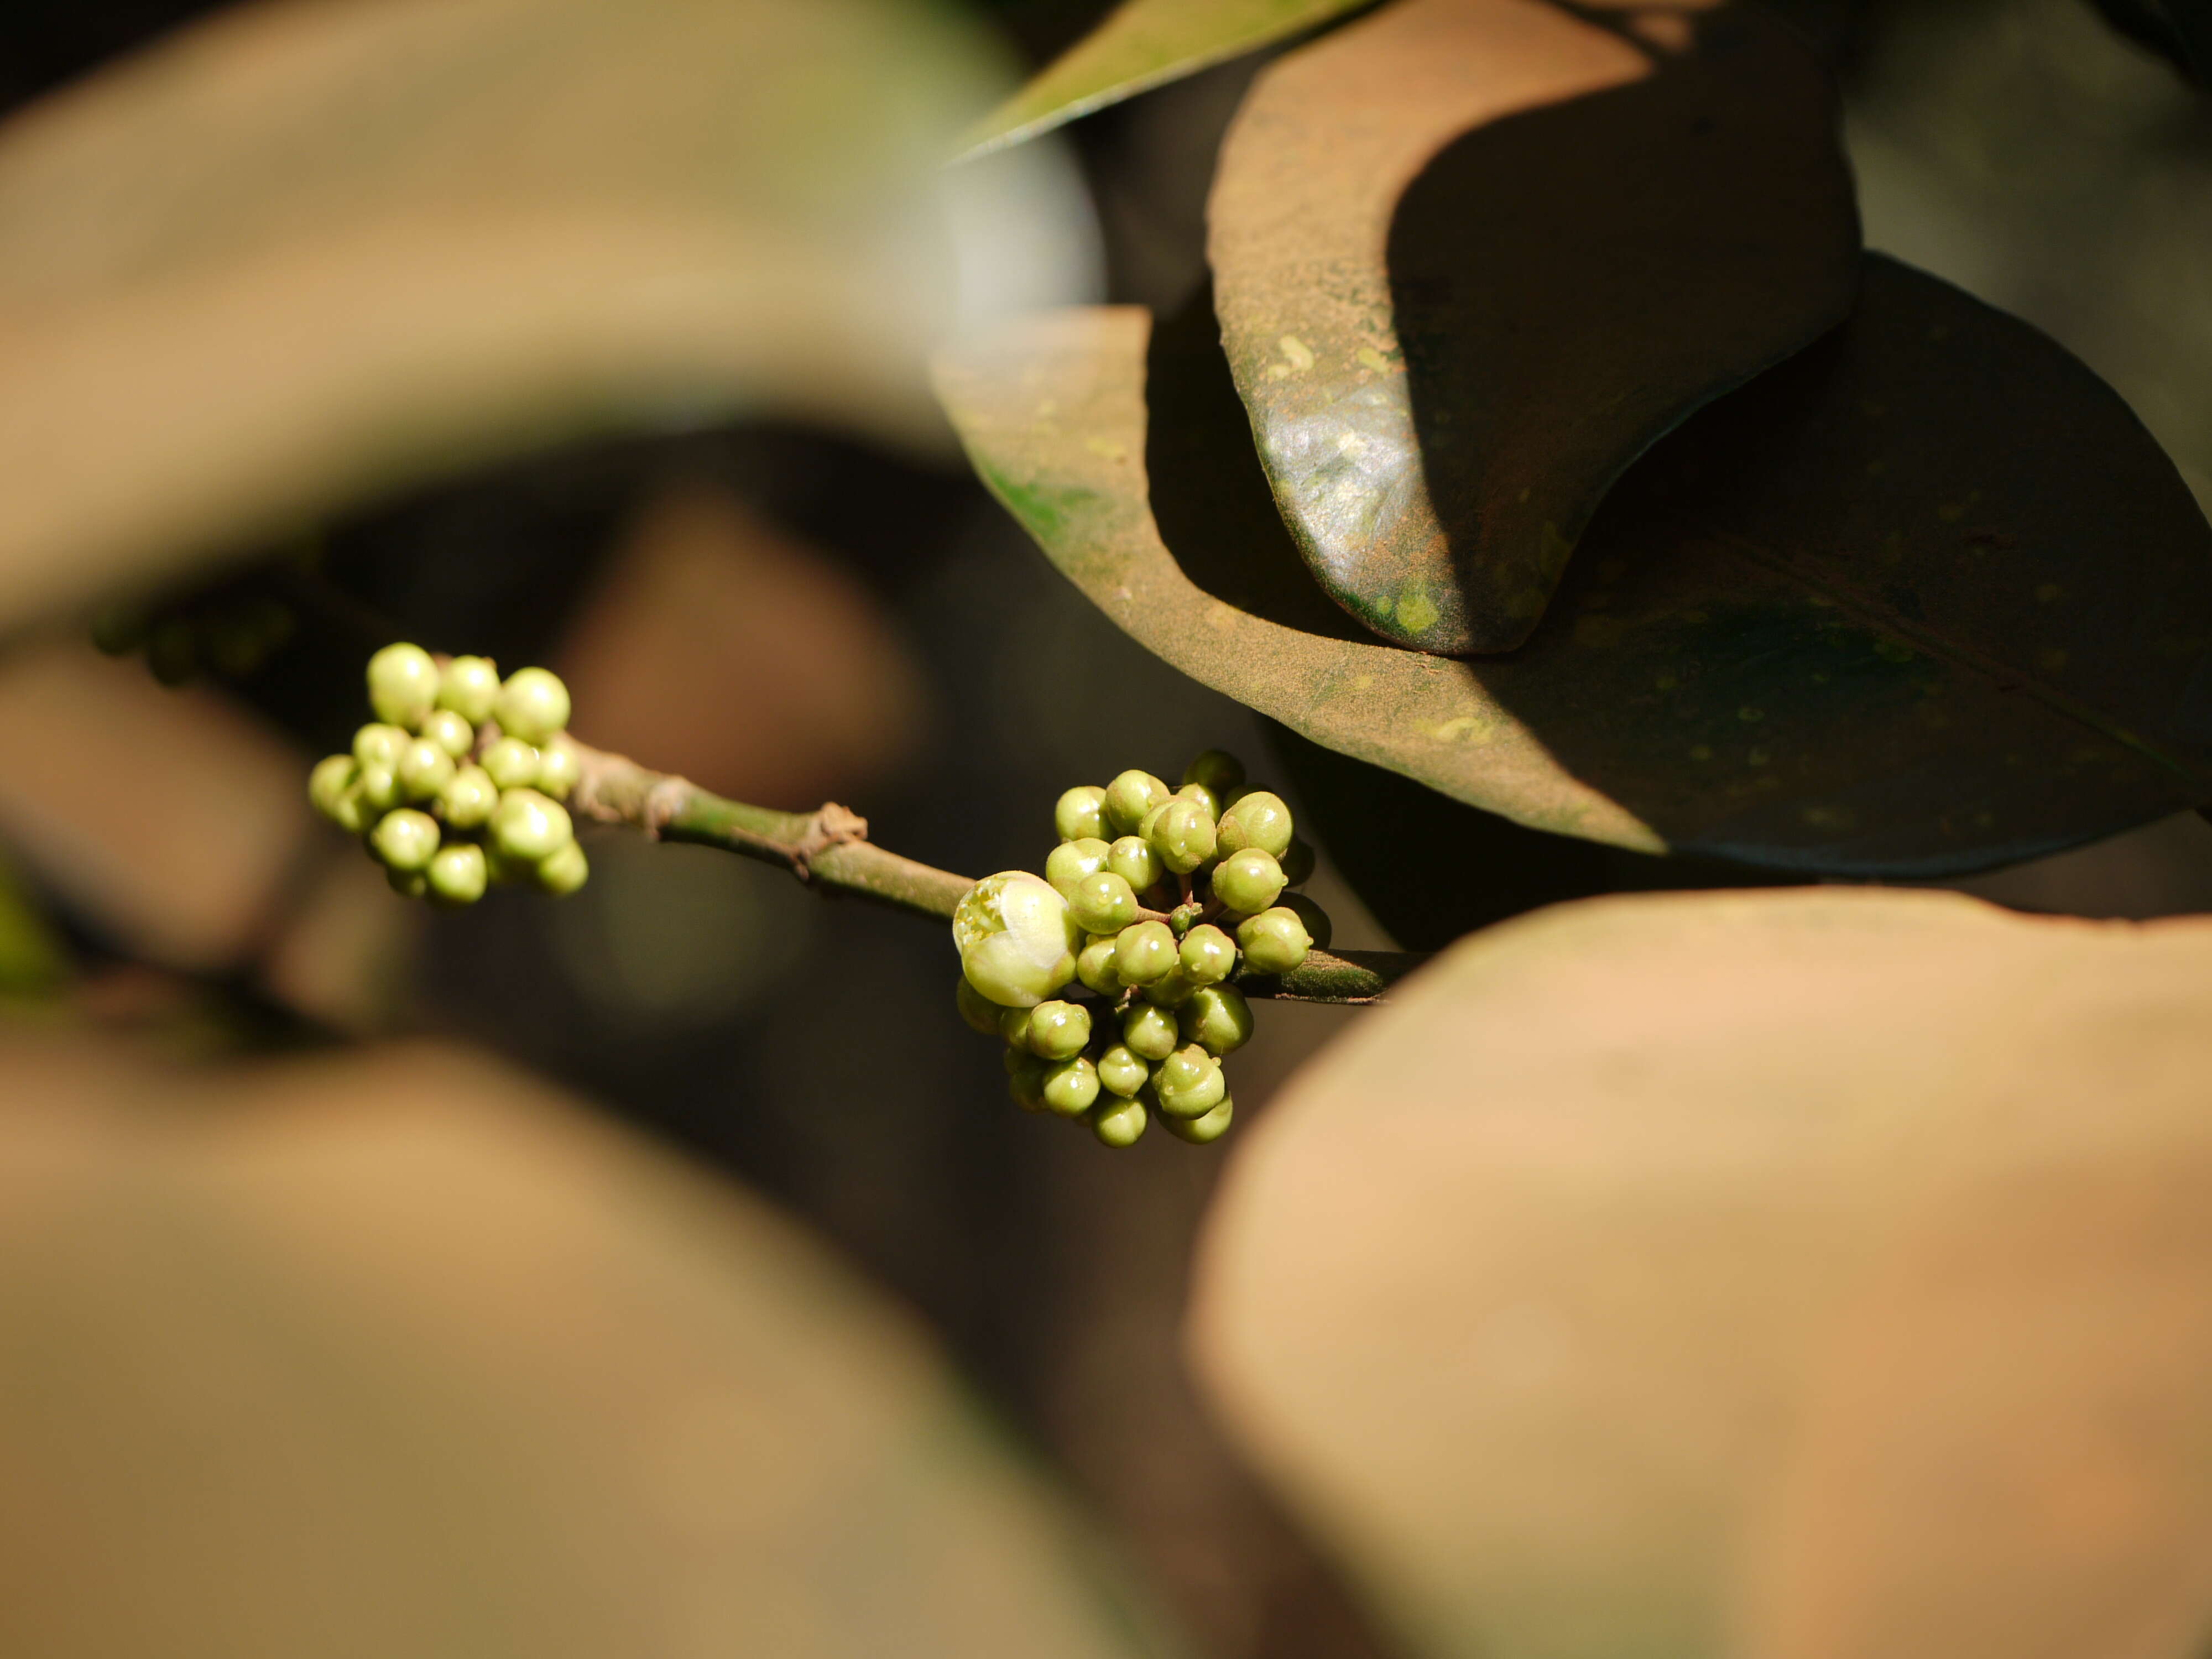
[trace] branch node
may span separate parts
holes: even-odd
[[[666,827],[677,817],[693,787],[685,780],[677,775],[663,776],[647,790],[642,806],[640,826],[649,837],[657,841],[662,838]]]
[[[811,879],[812,860],[836,845],[866,841],[867,823],[866,818],[836,802],[825,802],[812,816],[805,833],[789,852],[792,871],[802,880]]]

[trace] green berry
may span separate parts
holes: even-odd
[[[541,744],[567,726],[571,713],[569,692],[557,676],[542,668],[526,667],[508,677],[500,690],[491,713],[503,732],[532,744]]]
[[[1177,1009],[1185,1004],[1199,988],[1178,963],[1171,971],[1150,985],[1142,988],[1141,994],[1145,1001],[1163,1008]]]
[[[1105,1049],[1096,1063],[1097,1074],[1103,1086],[1111,1093],[1124,1097],[1134,1097],[1150,1079],[1150,1069],[1145,1061],[1125,1043],[1116,1042]]]
[[[1165,811],[1169,803],[1164,801],[1148,811],[1139,821],[1135,832],[1143,840],[1157,848],[1152,841],[1152,828]]]
[[[502,738],[488,745],[479,763],[501,790],[533,787],[539,775],[541,758],[538,749],[514,738]]]
[[[1071,1117],[1082,1115],[1099,1097],[1102,1085],[1096,1068],[1090,1060],[1079,1055],[1060,1060],[1046,1071],[1041,1091],[1044,1104],[1054,1113]]]
[[[1195,1044],[1175,1051],[1154,1071],[1152,1085],[1162,1111],[1169,1116],[1188,1119],[1202,1116],[1226,1096],[1225,1080],[1219,1060]]]
[[[556,734],[538,750],[538,775],[535,787],[556,800],[565,800],[581,779],[581,763],[574,743],[563,734]]]
[[[461,842],[441,846],[431,860],[425,871],[430,896],[451,907],[472,904],[481,898],[488,885],[488,868],[483,848],[473,843]]]
[[[1235,969],[1237,957],[1235,943],[1226,933],[1212,924],[1201,924],[1190,929],[1182,938],[1179,954],[1182,971],[1195,986],[1206,986],[1228,979]]]
[[[580,844],[572,839],[537,864],[534,872],[536,883],[544,891],[557,896],[565,896],[582,888],[589,876],[588,862]]]
[[[1148,921],[1126,927],[1118,936],[1115,962],[1115,972],[1127,985],[1140,987],[1152,983],[1171,971],[1177,964],[1177,943],[1164,921]]]
[[[1003,1072],[1010,1078],[1024,1069],[1040,1064],[1024,1045],[1007,1043],[1002,1048],[1001,1057]]]
[[[1076,978],[1087,988],[1103,996],[1116,996],[1123,988],[1114,966],[1116,941],[1112,935],[1092,938],[1078,956]]]
[[[1026,1111],[1036,1112],[1044,1109],[1043,1086],[1048,1073],[1047,1064],[1024,1053],[1017,1062],[1010,1061],[1008,1073],[1009,1093],[1018,1105]]]
[[[499,851],[495,846],[486,846],[485,850],[489,881],[493,886],[502,886],[536,882],[538,867],[525,860],[512,859]]]
[[[489,822],[501,799],[499,787],[489,774],[479,766],[471,765],[459,768],[441,794],[441,807],[448,825],[459,830],[478,829]]]
[[[1105,804],[1108,792],[1100,787],[1085,785],[1069,788],[1060,795],[1054,807],[1054,829],[1062,842],[1103,838],[1106,836]]]
[[[1057,999],[1042,1002],[1026,1012],[1028,1048],[1041,1059],[1054,1061],[1066,1060],[1080,1054],[1091,1040],[1091,1019],[1087,1008]],[[1009,1010],[1010,1015],[1022,1012]]]
[[[1239,925],[1237,935],[1249,968],[1258,973],[1276,975],[1290,972],[1303,963],[1312,945],[1312,938],[1295,910],[1278,906],[1250,917]]]
[[[1254,791],[1245,794],[1224,811],[1220,824],[1219,843],[1224,853],[1234,853],[1253,848],[1278,858],[1286,851],[1293,836],[1293,821],[1289,809],[1280,797],[1268,791]]]
[[[489,832],[499,850],[508,857],[536,864],[573,842],[573,825],[568,814],[560,805],[531,788],[504,790],[489,823]]]
[[[1067,984],[1075,975],[1075,954],[1084,939],[1063,896],[1042,878],[1027,872],[1003,872],[976,883],[957,904],[951,927],[967,978],[986,998],[1006,1007],[1031,1007]]]
[[[1122,1042],[1134,1054],[1147,1061],[1163,1060],[1177,1049],[1179,1034],[1174,1016],[1150,1004],[1140,1004],[1130,1009],[1122,1018]]]
[[[1170,792],[1160,779],[1145,771],[1132,769],[1120,773],[1106,788],[1103,807],[1107,825],[1117,835],[1126,835],[1137,830],[1146,814],[1167,801]]]
[[[369,702],[380,721],[411,728],[419,725],[436,704],[441,678],[439,670],[428,653],[412,644],[397,643],[384,647],[369,659],[366,675]]]
[[[172,615],[157,619],[151,628],[146,645],[147,664],[155,678],[164,686],[176,687],[194,678],[200,668],[198,634],[191,621],[184,617]]]
[[[351,748],[355,757],[364,768],[378,766],[394,771],[414,739],[403,728],[387,724],[371,723],[358,728]]]
[[[1210,749],[1195,757],[1185,769],[1181,781],[1183,784],[1202,784],[1219,800],[1225,801],[1231,793],[1242,787],[1247,775],[1244,766],[1236,757],[1218,749]]]
[[[409,799],[420,802],[437,799],[458,772],[452,755],[433,740],[424,738],[414,740],[404,754],[395,771],[403,791]]]
[[[962,1019],[973,1030],[986,1035],[998,1035],[998,1019],[1002,1011],[975,990],[963,976],[957,981],[957,1006]]]
[[[1278,900],[1278,907],[1290,909],[1297,915],[1310,937],[1314,948],[1328,949],[1333,936],[1333,927],[1326,912],[1312,899],[1302,894],[1286,893]]]
[[[1070,908],[1078,923],[1091,934],[1118,933],[1135,921],[1139,907],[1134,892],[1125,878],[1103,868],[1081,878],[1068,896]]]
[[[1128,835],[1114,841],[1109,848],[1106,867],[1127,881],[1133,890],[1139,894],[1163,879],[1166,868],[1150,842],[1139,836]]]
[[[245,606],[224,606],[203,618],[201,645],[207,659],[216,672],[230,678],[243,678],[258,665],[268,652],[257,625],[254,612]]]
[[[495,664],[480,656],[460,656],[449,660],[441,673],[436,699],[438,708],[458,714],[472,729],[482,725],[490,717],[500,690],[500,680]]]
[[[146,611],[136,606],[120,605],[106,608],[96,615],[91,624],[91,638],[97,649],[109,656],[125,656],[146,644],[149,631],[149,619]]]
[[[401,808],[386,813],[371,833],[370,839],[374,852],[388,866],[398,871],[419,872],[428,865],[440,845],[440,830],[437,822],[428,814],[411,808]]]
[[[1179,1034],[1186,1043],[1195,1043],[1216,1056],[1226,1055],[1249,1041],[1253,1030],[1253,1018],[1247,999],[1232,985],[1222,984],[1200,987],[1179,1012]]]
[[[1217,838],[1213,820],[1199,803],[1177,798],[1170,801],[1153,820],[1146,836],[1168,870],[1179,874],[1187,874],[1215,857]]]
[[[332,755],[319,762],[311,773],[308,793],[311,803],[319,813],[335,821],[338,819],[340,805],[355,789],[360,771],[359,763],[348,755]]]
[[[1231,854],[1212,873],[1212,886],[1214,895],[1234,911],[1252,916],[1273,906],[1285,887],[1285,875],[1273,855],[1255,847]]]
[[[1279,856],[1279,862],[1284,872],[1286,888],[1300,887],[1311,878],[1316,867],[1316,856],[1310,844],[1294,836],[1285,852]]]
[[[1148,1119],[1145,1106],[1138,1100],[1109,1097],[1092,1108],[1085,1117],[1100,1142],[1115,1148],[1125,1148],[1134,1144],[1144,1133]]]
[[[1217,823],[1223,808],[1222,802],[1213,791],[1201,783],[1185,783],[1176,791],[1174,799],[1187,801],[1200,807],[1210,820]]]
[[[404,870],[388,866],[386,873],[387,883],[393,891],[410,898],[426,898],[429,893],[426,872],[420,870]]]
[[[474,746],[475,729],[460,715],[448,709],[436,709],[425,718],[421,726],[421,736],[435,744],[457,761],[465,757]]]
[[[1036,1055],[1030,1041],[1030,1022],[1032,1010],[1024,1008],[1005,1008],[1000,1011],[998,1021],[998,1030],[1003,1040],[1011,1046]]]
[[[380,810],[372,808],[365,799],[357,777],[351,787],[334,802],[329,815],[334,823],[350,834],[365,835],[374,823]]]
[[[383,813],[399,805],[404,797],[394,769],[382,764],[369,764],[362,766],[356,786],[362,803],[372,812]]]
[[[1086,877],[1103,872],[1106,866],[1108,843],[1095,837],[1071,839],[1054,848],[1045,861],[1044,874],[1046,880],[1066,898],[1073,899],[1075,886]]]
[[[1169,1133],[1188,1143],[1204,1145],[1217,1139],[1231,1127],[1233,1116],[1233,1102],[1224,1092],[1223,1099],[1202,1116],[1187,1119],[1164,1113],[1163,1122]]]

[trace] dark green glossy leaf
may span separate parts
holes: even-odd
[[[2021,918],[1954,895],[1833,890],[1608,900],[1562,907],[1478,934],[1415,975],[1295,1078],[1236,1151],[1195,1270],[1191,1351],[1212,1404],[1257,1469],[1364,1583],[1413,1653],[1443,1659],[2063,1659],[2088,1653],[2196,1659],[2212,1612],[2203,1564],[2212,1544],[2212,921],[2116,926]]]
[[[1021,143],[1092,112],[1276,41],[1371,3],[1374,0],[1127,0],[969,134],[963,160]]]
[[[1224,341],[1277,498],[1309,566],[1330,595],[1384,639],[1443,654],[1509,650],[1527,640],[1602,494],[1636,455],[1690,411],[1795,350],[1846,314],[1856,266],[1857,222],[1826,76],[1791,35],[1756,9],[1741,6],[1628,30],[1536,0],[1403,0],[1274,64],[1255,83],[1224,143],[1209,210],[1209,243]]]
[[[2109,387],[2044,337],[1929,276],[1869,257],[1850,324],[1670,434],[1613,492],[1541,626],[1512,657],[1457,662],[1374,643],[1318,595],[1279,525],[1270,532],[1256,462],[1237,443],[1226,368],[1202,313],[1152,332],[1142,312],[1107,308],[1038,317],[943,359],[939,388],[983,477],[1066,574],[1127,631],[1173,665],[1322,744],[1528,826],[1651,852],[1674,850],[1811,872],[1928,876],[1988,866],[2080,843],[2212,798],[2212,533],[2173,468]],[[1166,395],[1147,428],[1147,375]]]

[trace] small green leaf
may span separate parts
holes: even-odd
[[[1561,7],[1402,0],[1277,62],[1257,80],[1224,141],[1209,209],[1209,246],[1224,343],[1284,518],[1323,589],[1382,638],[1443,655],[1510,650],[1528,638],[1607,488],[1644,447],[1693,410],[1798,349],[1847,314],[1856,270],[1859,230],[1833,98],[1819,64],[1779,24],[1745,5],[1676,18],[1650,40]]]
[[[2173,467],[2112,392],[2047,338],[1931,277],[1869,256],[1853,319],[1821,342],[1690,420],[1615,487],[1542,623],[1513,657],[1455,661],[1377,644],[1320,594],[1269,508],[1208,318],[1198,307],[1153,335],[1144,313],[1109,308],[1034,319],[942,360],[939,387],[980,471],[1065,572],[1119,623],[1165,660],[1314,740],[1530,827],[1650,852],[1683,851],[1801,871],[1927,876],[1990,866],[2091,840],[2212,798],[2212,532]],[[1146,379],[1164,390],[1148,425]]]
[[[1256,1468],[1364,1587],[1414,1653],[1437,1659],[1665,1659],[1745,1653],[1788,1659],[2119,1653],[2191,1659],[2212,1613],[2201,1567],[2212,1540],[2212,922],[2196,918],[2134,927],[2021,918],[1954,895],[1837,890],[1609,900],[1563,907],[1479,934],[1428,967],[1297,1075],[1243,1142],[1200,1245],[1191,1347],[1212,1403]]]
[[[1127,0],[966,136],[963,160],[1024,142],[1102,108],[1272,43],[1371,3],[1374,0]]]

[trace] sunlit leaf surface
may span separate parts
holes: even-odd
[[[1753,1655],[1763,1659],[2069,1659],[2088,1652],[2191,1659],[2212,1611],[2212,921],[2101,924],[2021,918],[1951,895],[1834,890],[1607,900],[1543,912],[1464,941],[1297,1078],[1236,1156],[1201,1252],[1192,1336],[1202,1376],[1255,1463],[1362,1578],[1420,1655],[1493,1659]]]

